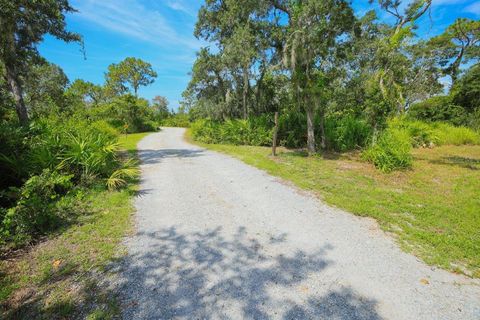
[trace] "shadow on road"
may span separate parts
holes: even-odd
[[[321,295],[311,294],[316,288],[308,288],[308,277],[320,275],[331,262],[325,256],[326,252],[332,248],[328,245],[321,247],[313,254],[298,250],[288,255],[276,254],[275,246],[286,241],[287,236],[283,234],[272,238],[264,243],[248,235],[244,227],[240,227],[231,239],[223,238],[221,227],[204,232],[182,233],[173,227],[158,232],[139,234],[135,242],[141,244],[122,263],[122,283],[119,288],[122,293],[124,314],[124,318],[161,319],[228,319],[232,318],[245,319],[381,319],[376,310],[376,301],[356,294],[351,288],[338,286]],[[327,284],[332,279],[325,279]]]
[[[159,150],[139,150],[138,154],[142,164],[154,164],[158,163],[162,161],[162,159],[169,158],[189,158],[202,156],[205,150],[197,149],[161,149]]]

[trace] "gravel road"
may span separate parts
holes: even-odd
[[[401,251],[392,238],[384,234],[372,219],[360,218],[322,204],[318,199],[236,159],[188,144],[183,139],[184,129],[166,128],[160,132],[148,136],[139,143],[142,174],[141,192],[136,201],[136,234],[126,240],[128,255],[121,264],[120,281],[123,316],[127,319],[480,319],[480,282],[427,266],[414,257]]]

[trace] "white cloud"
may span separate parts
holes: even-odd
[[[167,6],[171,9],[177,11],[182,12],[188,15],[193,17],[196,16],[196,12],[186,5],[183,1],[177,0],[170,0],[167,2]]]
[[[472,13],[478,16],[480,16],[480,2],[476,2],[466,7],[464,10],[466,12]]]
[[[75,0],[73,6],[80,11],[75,15],[112,31],[165,47],[174,45],[181,46],[196,50],[200,47],[199,42],[190,35],[186,36],[178,33],[160,11],[147,8],[137,0],[105,0],[101,1],[93,0]]]

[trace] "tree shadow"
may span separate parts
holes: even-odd
[[[244,227],[239,227],[233,236],[228,239],[222,235],[222,227],[202,232],[183,233],[174,227],[155,232],[138,234],[130,254],[121,263],[121,279],[118,288],[123,301],[124,318],[161,319],[228,319],[233,318],[250,319],[270,319],[274,318],[293,319],[381,319],[376,310],[376,301],[360,296],[348,287],[335,288],[321,295],[310,295],[301,288],[309,283],[309,277],[318,277],[332,263],[325,256],[331,246],[327,244],[312,252],[291,249],[283,253],[281,244],[286,242],[286,235],[282,234],[263,241],[251,237]],[[294,303],[292,297],[296,302],[299,298],[304,303]]]
[[[150,150],[139,150],[138,155],[140,159],[142,164],[153,164],[160,163],[163,159],[168,158],[190,158],[202,156],[204,154],[204,150],[198,149],[170,149]]]
[[[456,166],[472,170],[480,170],[480,159],[476,159],[472,158],[457,156],[450,156],[446,157],[441,157],[440,159],[436,160],[431,160],[430,163],[444,165]]]

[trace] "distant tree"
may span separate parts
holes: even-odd
[[[56,65],[45,61],[41,63],[31,66],[28,73],[23,79],[25,96],[25,100],[29,113],[38,115],[41,114],[47,114],[54,111],[64,109],[66,106],[66,101],[64,93],[69,81],[62,69]]]
[[[71,96],[78,97],[83,103],[87,104],[98,105],[99,103],[104,102],[105,98],[104,88],[101,86],[81,79],[77,79],[69,86],[66,93]]]
[[[29,118],[26,106],[24,100],[23,85],[20,77],[27,73],[28,67],[32,60],[38,57],[37,45],[42,41],[45,34],[50,34],[57,38],[67,42],[77,42],[81,41],[81,36],[66,30],[65,14],[76,11],[70,5],[68,0],[44,0],[40,1],[22,0],[10,1],[12,0],[0,0],[0,61],[4,66],[4,76],[8,84],[9,90],[13,96],[18,117],[22,124],[26,124]]]
[[[129,88],[133,89],[134,96],[138,96],[138,90],[140,86],[146,86],[152,84],[157,76],[157,74],[153,69],[151,64],[140,59],[129,57],[117,64],[111,64],[108,68],[106,76],[107,87],[117,94],[123,94],[127,92]]]
[[[444,73],[450,76],[453,84],[456,82],[461,72],[461,66],[471,61],[475,62],[479,60],[480,56],[480,21],[463,18],[459,18],[440,35],[433,38],[428,41],[429,48],[438,59],[440,64],[444,69]]]
[[[159,120],[167,118],[170,114],[168,108],[169,103],[166,97],[161,96],[157,96],[152,99],[154,109],[155,109],[156,116]]]
[[[472,113],[475,109],[480,110],[480,64],[476,64],[466,71],[464,75],[456,82],[452,89],[453,101],[457,104],[465,108],[467,112]]]

